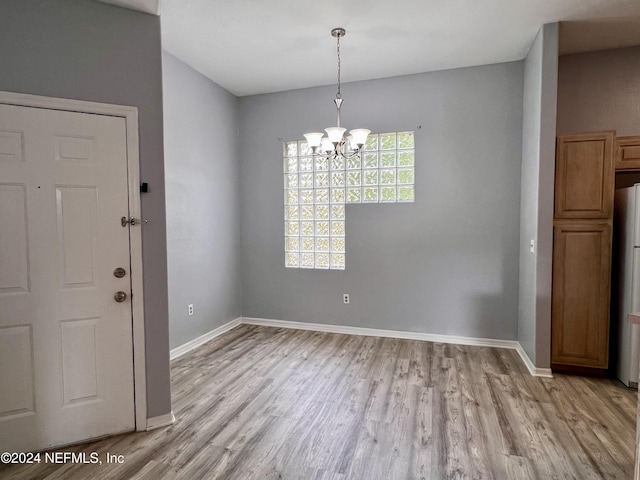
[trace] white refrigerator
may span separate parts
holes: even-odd
[[[627,386],[638,388],[640,357],[640,325],[630,325],[626,318],[629,313],[640,311],[640,183],[631,187],[615,190],[614,233],[612,275],[612,325],[611,353],[610,357],[617,377]]]

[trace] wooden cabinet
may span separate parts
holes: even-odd
[[[613,204],[614,175],[613,160],[614,131],[558,137],[556,153],[555,209],[554,215],[556,219],[607,219],[612,216]]]
[[[615,170],[640,170],[640,136],[627,136],[625,137],[617,137],[615,140]]]
[[[581,224],[567,223],[554,226],[553,266],[552,349],[552,363],[557,364],[585,366],[606,369],[608,361],[608,347],[611,259],[611,226],[607,224]]]
[[[614,131],[557,137],[556,157],[552,306],[552,369],[586,371],[602,374],[608,366],[608,352],[613,202],[614,194]]]

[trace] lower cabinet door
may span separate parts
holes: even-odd
[[[580,224],[555,224],[554,231],[552,308],[552,364],[604,369],[608,367],[609,319],[611,264],[611,228],[610,224],[581,222]]]

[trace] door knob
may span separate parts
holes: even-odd
[[[116,302],[120,303],[125,301],[127,297],[127,295],[126,293],[122,291],[119,291],[115,293],[114,298]]]

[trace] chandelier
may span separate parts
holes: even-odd
[[[334,158],[343,158],[347,159],[360,154],[365,144],[370,131],[367,129],[352,129],[345,138],[346,129],[341,126],[341,106],[343,101],[341,93],[341,86],[340,39],[346,35],[345,28],[335,28],[331,30],[331,34],[337,41],[337,92],[334,101],[337,111],[337,119],[336,126],[325,128],[327,136],[320,132],[312,132],[304,134],[305,139],[312,150],[313,155],[318,155],[329,159]]]

